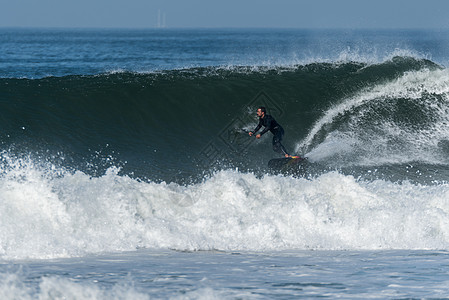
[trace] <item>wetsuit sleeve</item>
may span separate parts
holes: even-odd
[[[261,125],[262,122],[259,118],[259,124],[257,126],[252,132],[255,133],[261,128],[262,124]]]

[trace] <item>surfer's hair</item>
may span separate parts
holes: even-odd
[[[263,106],[259,107],[259,108],[261,111],[262,112],[266,114],[266,108]]]

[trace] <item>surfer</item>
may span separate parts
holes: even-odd
[[[249,132],[250,136],[254,135],[263,125],[265,127],[260,133],[256,135],[257,140],[258,139],[269,130],[274,135],[272,140],[273,150],[278,153],[282,154],[286,157],[292,157],[288,153],[285,148],[281,143],[284,134],[284,130],[276,121],[271,115],[266,114],[266,107],[261,107],[257,109],[257,115],[259,118],[259,123],[254,130]]]

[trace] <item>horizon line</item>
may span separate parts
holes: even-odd
[[[276,26],[261,26],[247,27],[229,26],[225,27],[215,26],[188,26],[176,27],[138,26],[133,27],[129,26],[125,26],[121,27],[117,26],[4,26],[0,25],[0,29],[65,29],[80,30],[84,29],[89,30],[99,30],[103,29],[120,30],[148,30],[150,29],[160,31],[168,30],[193,29],[191,30],[200,29],[246,29],[250,30],[259,29],[268,29],[313,30],[448,30],[449,28],[445,27],[298,27]]]

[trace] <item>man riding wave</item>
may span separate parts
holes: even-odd
[[[271,115],[266,114],[266,107],[261,107],[257,109],[257,115],[259,118],[259,123],[254,130],[249,132],[250,136],[254,135],[263,125],[265,127],[260,133],[256,135],[257,140],[264,134],[269,131],[274,135],[272,140],[273,150],[278,153],[283,154],[287,158],[292,157],[281,143],[284,133],[284,129],[276,121]]]

